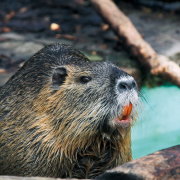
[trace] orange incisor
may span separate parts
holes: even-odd
[[[123,107],[122,114],[122,119],[127,119],[130,115],[132,111],[132,107],[133,107],[132,103],[129,103],[129,104]]]

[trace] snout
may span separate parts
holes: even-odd
[[[129,76],[125,76],[123,77],[118,79],[117,82],[117,90],[121,93],[128,90],[131,90],[135,89],[136,90],[137,89],[137,85],[133,77]]]
[[[117,112],[116,116],[113,120],[113,123],[116,125],[123,127],[129,127],[132,123],[134,115],[134,113],[137,107],[138,99],[137,85],[136,82],[133,77],[127,74],[124,74],[124,75],[117,77],[115,87],[116,85],[116,91],[117,97],[116,95],[117,105]]]

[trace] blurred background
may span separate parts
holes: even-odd
[[[106,60],[114,62],[120,67],[135,77],[140,87],[141,105],[139,109],[139,117],[132,131],[132,139],[133,157],[137,158],[161,149],[180,144],[180,89],[176,86],[163,80],[159,77],[153,77],[144,69],[137,62],[126,50],[122,43],[106,22],[99,15],[88,0],[0,0],[0,87],[16,72],[18,68],[22,66],[25,61],[44,46],[53,43],[58,42],[70,44],[84,53],[92,60]],[[180,0],[124,0],[120,1],[116,0],[115,2],[119,7],[131,20],[137,29],[144,38],[158,53],[166,56],[180,65]]]

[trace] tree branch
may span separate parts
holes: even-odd
[[[153,75],[161,75],[173,82],[177,85],[180,86],[180,68],[175,62],[171,61],[166,57],[162,55],[157,54],[153,48],[143,39],[130,20],[111,0],[91,0],[92,3],[104,19],[109,23],[112,28],[120,38],[124,40],[125,45],[129,48],[130,52],[135,56],[142,65],[148,68]]]

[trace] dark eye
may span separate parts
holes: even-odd
[[[89,82],[89,80],[90,82],[92,78],[88,76],[81,76],[80,78],[80,82],[83,84],[85,84]]]

